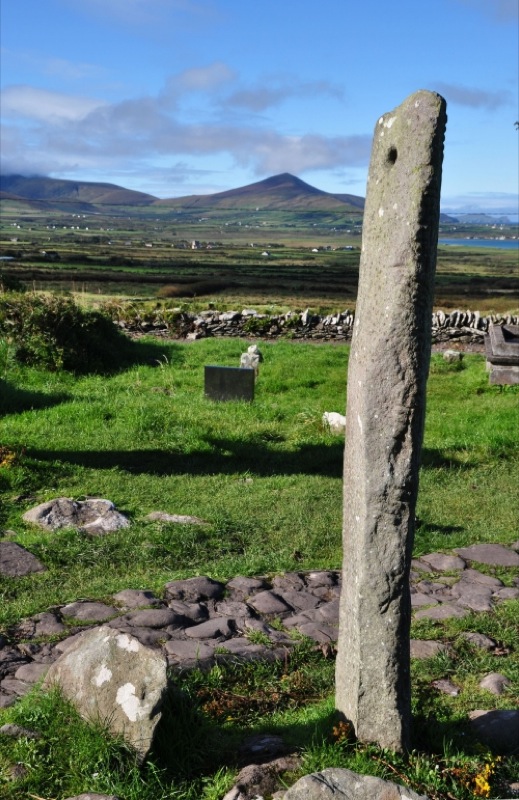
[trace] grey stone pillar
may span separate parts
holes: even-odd
[[[423,434],[426,382],[430,358],[431,326],[446,108],[445,100],[435,93],[420,90],[377,121],[374,134],[364,217],[358,297],[348,372],[344,485],[343,542],[343,578],[336,677],[336,708],[353,724],[357,738],[394,750],[408,749],[410,734],[410,616],[409,572],[413,543],[420,454]]]

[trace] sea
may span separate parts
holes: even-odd
[[[475,238],[442,238],[437,239],[440,246],[465,246],[473,248],[488,248],[514,250],[519,250],[519,239],[497,239]]]

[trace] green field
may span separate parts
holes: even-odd
[[[361,216],[355,213],[315,211],[308,212],[231,210],[177,210],[164,206],[119,208],[93,215],[38,211],[4,199],[0,219],[0,255],[14,258],[2,265],[3,275],[20,280],[24,286],[40,291],[70,292],[87,297],[122,297],[151,299],[168,287],[171,296],[235,307],[241,304],[267,304],[279,301],[289,307],[310,307],[328,312],[355,306],[361,241]],[[519,308],[519,270],[517,250],[480,249],[439,247],[435,307],[445,310],[459,308],[499,313],[517,312]],[[467,231],[458,225],[454,235],[462,237]],[[442,233],[452,235],[452,226],[443,226]],[[488,231],[471,226],[471,235]],[[517,235],[517,228],[510,227],[506,235]]]

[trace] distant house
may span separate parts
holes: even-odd
[[[199,249],[200,247],[200,242],[197,240],[193,240],[191,243],[191,249]]]

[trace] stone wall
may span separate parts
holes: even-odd
[[[259,313],[252,309],[222,312],[211,310],[197,313],[156,309],[151,312],[136,312],[131,320],[120,318],[114,320],[120,328],[134,335],[150,334],[165,337],[181,338],[189,340],[211,337],[232,337],[272,339],[281,337],[298,340],[335,341],[345,341],[351,338],[355,316],[353,311],[347,309],[340,313],[323,316],[312,314],[308,309],[303,312],[290,312],[274,316]],[[491,324],[519,325],[519,315],[496,315],[482,316],[480,312],[454,310],[450,312],[437,311],[432,314],[432,333],[433,343],[458,339],[467,343],[480,343]]]

